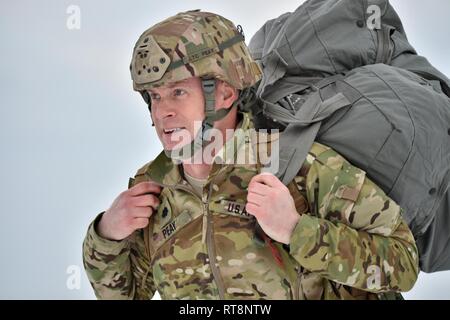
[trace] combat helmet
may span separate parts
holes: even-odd
[[[194,10],[177,14],[149,28],[141,35],[134,47],[132,61],[130,67],[134,90],[140,92],[151,111],[151,100],[147,90],[192,77],[201,77],[205,101],[205,118],[203,122],[202,133],[213,127],[213,122],[224,118],[231,108],[215,111],[215,79],[223,80],[242,92],[256,84],[261,78],[262,72],[257,63],[252,59],[244,40],[244,35],[240,26],[236,27],[232,22],[217,14]],[[242,94],[235,104],[239,105],[242,100]]]

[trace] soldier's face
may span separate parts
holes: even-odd
[[[199,125],[204,117],[204,100],[200,77],[193,77],[185,80],[149,90],[152,107],[152,117],[158,136],[166,150],[171,150],[175,148],[179,148],[189,143],[193,140],[199,129]]]
[[[201,128],[202,122],[205,116],[204,111],[204,97],[202,88],[201,79],[197,77],[193,77],[185,80],[149,90],[152,103],[152,118],[155,125],[158,136],[166,150],[171,150],[180,148],[190,143],[194,139]],[[216,110],[223,108],[230,108],[238,97],[238,92],[234,87],[223,81],[217,81],[215,94]],[[223,133],[227,129],[235,129],[237,120],[235,108],[224,118],[214,123],[214,128]]]

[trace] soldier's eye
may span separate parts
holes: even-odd
[[[150,93],[151,100],[156,101],[160,99],[160,95],[156,93]]]
[[[175,89],[174,92],[174,96],[181,96],[187,93],[186,92],[184,89]]]

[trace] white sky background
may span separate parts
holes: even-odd
[[[133,175],[138,168],[158,154],[161,146],[150,124],[148,112],[139,94],[133,92],[128,68],[133,47],[140,34],[151,25],[178,12],[196,8],[219,13],[242,26],[248,41],[264,22],[287,11],[293,11],[303,1],[279,0],[270,2],[237,0],[131,1],[82,0],[78,1],[22,0],[12,1],[0,0],[0,146],[1,150],[0,175],[0,258],[0,298],[49,299],[90,299],[94,296],[82,269],[81,246],[87,226],[96,214],[106,209],[117,195],[127,188],[128,177]],[[408,37],[418,52],[449,77],[450,71],[449,18],[450,2],[445,0],[391,0],[404,23]],[[414,289],[404,296],[410,299],[450,299],[450,271],[427,275],[422,273]],[[68,5],[78,5],[81,10],[81,29],[69,31],[66,27]],[[80,266],[82,279],[80,289],[68,290],[66,269],[71,265]]]

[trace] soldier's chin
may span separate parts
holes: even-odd
[[[186,148],[190,146],[190,142],[182,142],[184,143],[178,142],[163,142],[164,149],[168,151],[178,150],[186,147]]]

